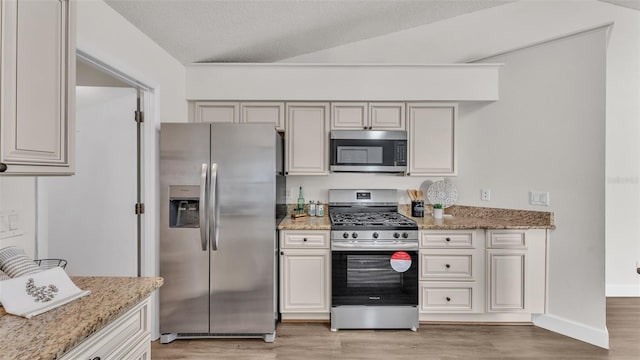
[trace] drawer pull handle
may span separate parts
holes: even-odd
[[[0,161],[0,172],[5,172],[7,169],[7,165],[5,163],[1,163]]]
[[[445,239],[448,243],[449,241],[450,243],[451,239],[450,237],[446,237]]]
[[[446,264],[445,267],[448,269],[451,267],[450,264]]]
[[[307,242],[307,238],[306,237],[302,239],[304,240],[302,241]]]
[[[101,357],[95,357],[92,359],[88,359],[91,360],[101,360]]]
[[[446,301],[449,302],[451,301],[451,298],[450,297],[446,297]]]

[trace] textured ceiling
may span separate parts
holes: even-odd
[[[413,27],[504,4],[513,1],[482,0],[252,0],[104,0],[112,7],[173,56],[184,64],[199,62],[273,62],[299,55],[324,49]]]
[[[199,62],[276,62],[284,59],[402,30],[509,3],[518,0],[104,0],[108,4],[173,56],[184,64]],[[634,9],[640,9],[640,0],[600,0],[605,2]]]
[[[640,0],[599,0],[601,1],[629,8],[631,9],[640,10]]]

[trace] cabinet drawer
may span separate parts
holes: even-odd
[[[488,248],[526,248],[526,240],[525,231],[488,231]]]
[[[473,248],[473,232],[444,232],[426,231],[421,233],[420,242],[420,247],[431,248]]]
[[[148,313],[149,309],[149,300],[147,299],[120,317],[103,329],[88,338],[77,347],[68,352],[62,359],[78,359],[83,358],[92,359],[96,358],[107,359],[119,359],[134,346],[138,345],[144,339],[148,339],[150,330],[149,325]]]
[[[472,269],[472,255],[443,255],[421,254],[421,274],[422,278],[437,278],[466,279],[471,280],[473,276]]]
[[[281,234],[281,242],[280,244],[281,248],[329,248],[329,231],[283,231]]]
[[[448,284],[437,284],[426,282],[422,282],[420,286],[421,294],[420,311],[425,312],[453,312],[458,311],[467,312],[471,312],[473,308],[474,283]]]

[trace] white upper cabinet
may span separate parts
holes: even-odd
[[[286,134],[285,138],[286,144],[286,175],[328,175],[330,115],[329,117],[329,103],[317,102],[304,103],[286,103],[287,117]]]
[[[227,123],[239,122],[240,117],[239,114],[239,108],[240,106],[238,102],[222,102],[200,101],[195,103],[195,122]]]
[[[2,59],[0,97],[1,118],[0,123],[0,170],[10,174],[57,175],[74,173],[75,146],[75,2],[68,0],[2,0],[1,21]]]
[[[369,103],[370,129],[391,130],[405,130],[405,104],[402,102],[377,102],[375,103]]]
[[[368,102],[333,102],[331,105],[331,130],[358,130],[367,129],[369,125],[368,110]]]
[[[456,128],[455,128],[458,110],[457,104],[449,103],[407,103],[408,129],[408,176],[449,176],[456,175],[456,169],[457,155],[455,149]]]
[[[237,123],[241,122],[252,123],[273,123],[277,131],[284,131],[285,123],[285,115],[284,102],[270,102],[266,101],[246,102],[201,101],[196,101],[194,104],[194,122],[200,122],[223,123]]]
[[[405,130],[405,105],[401,102],[377,102],[373,103],[367,102],[333,102],[331,105],[331,130],[340,130],[401,130]]]
[[[274,123],[275,127],[277,131],[285,131],[285,115],[284,102],[240,102],[240,122],[255,123]]]

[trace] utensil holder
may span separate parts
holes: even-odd
[[[413,200],[411,203],[411,216],[414,217],[424,217],[424,201],[422,200]]]

